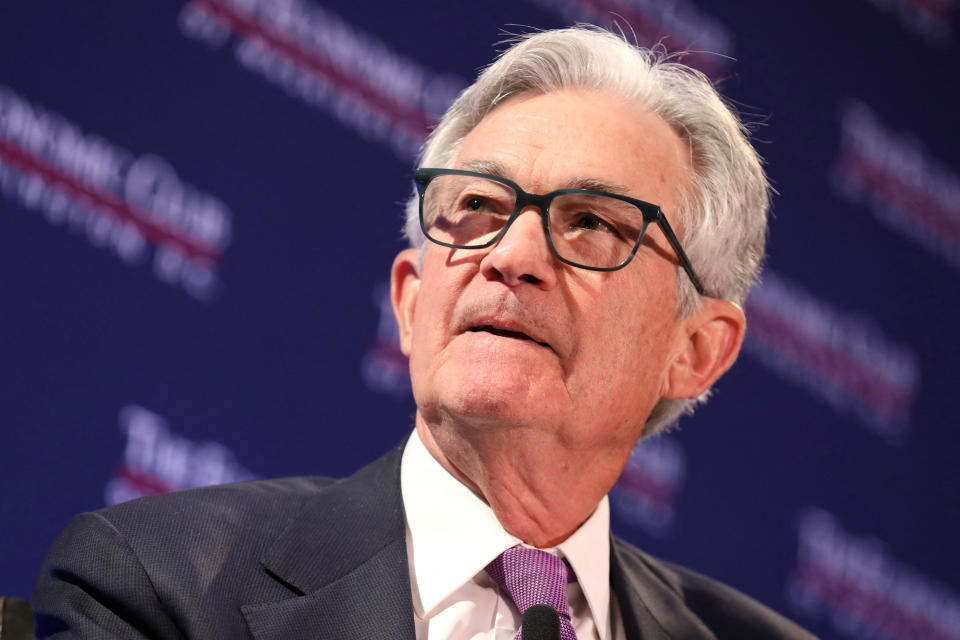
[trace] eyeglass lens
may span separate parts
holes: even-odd
[[[554,196],[549,203],[548,224],[551,242],[557,254],[565,260],[587,267],[608,268],[618,266],[628,258],[644,232],[645,225],[642,212],[632,204],[610,196],[574,193]],[[457,175],[438,175],[431,180],[423,194],[422,209],[424,226],[431,240],[464,248],[477,248],[489,243],[508,221],[517,203],[517,193],[508,185],[482,177]]]

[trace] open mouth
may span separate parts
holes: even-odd
[[[530,341],[545,347],[550,347],[547,343],[535,340],[523,332],[508,330],[489,325],[481,325],[468,329],[472,332],[487,332],[498,336],[517,339]]]

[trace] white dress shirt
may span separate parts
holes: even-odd
[[[519,539],[506,532],[485,502],[450,474],[434,459],[414,431],[404,450],[401,466],[401,488],[406,517],[406,539],[417,640],[512,640],[521,622],[520,614],[513,603],[484,571],[484,567],[506,549],[521,543]],[[577,580],[568,584],[568,599],[573,626],[579,640],[621,640],[624,636],[621,619],[609,587],[609,501],[605,496],[590,517],[571,536],[554,548],[544,550],[566,559],[575,572]]]

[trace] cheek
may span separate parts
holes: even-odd
[[[438,301],[432,296],[423,296],[418,304],[414,314],[411,342],[411,368],[422,369],[434,360],[442,342],[443,329],[446,325],[443,319],[442,308],[438,306]]]
[[[409,369],[414,400],[418,408],[426,410],[434,405],[436,401],[437,391],[435,382],[436,374],[442,355],[442,349],[439,333],[435,324],[436,317],[430,311],[427,305],[422,306],[418,304],[415,314],[411,341],[411,351],[409,361]]]
[[[451,279],[443,280],[427,275],[424,279],[414,312],[411,339],[410,367],[414,385],[429,383],[434,373],[442,364],[445,356],[444,350],[453,337],[452,324],[457,301],[462,289],[460,282]]]
[[[585,318],[585,339],[581,345],[581,355],[592,362],[584,371],[583,385],[589,385],[591,376],[604,383],[613,404],[628,404],[631,398],[658,394],[662,378],[667,370],[671,344],[676,326],[672,297],[663,292],[634,286],[620,288],[616,297],[610,296],[611,303],[600,308],[589,318]]]

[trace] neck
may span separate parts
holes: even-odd
[[[491,508],[506,531],[537,548],[555,547],[572,535],[591,514],[615,481],[625,460],[611,464],[594,456],[569,450],[534,431],[522,429],[478,429],[445,423],[429,425],[418,411],[416,422],[417,431],[426,448],[446,470],[485,501]]]

